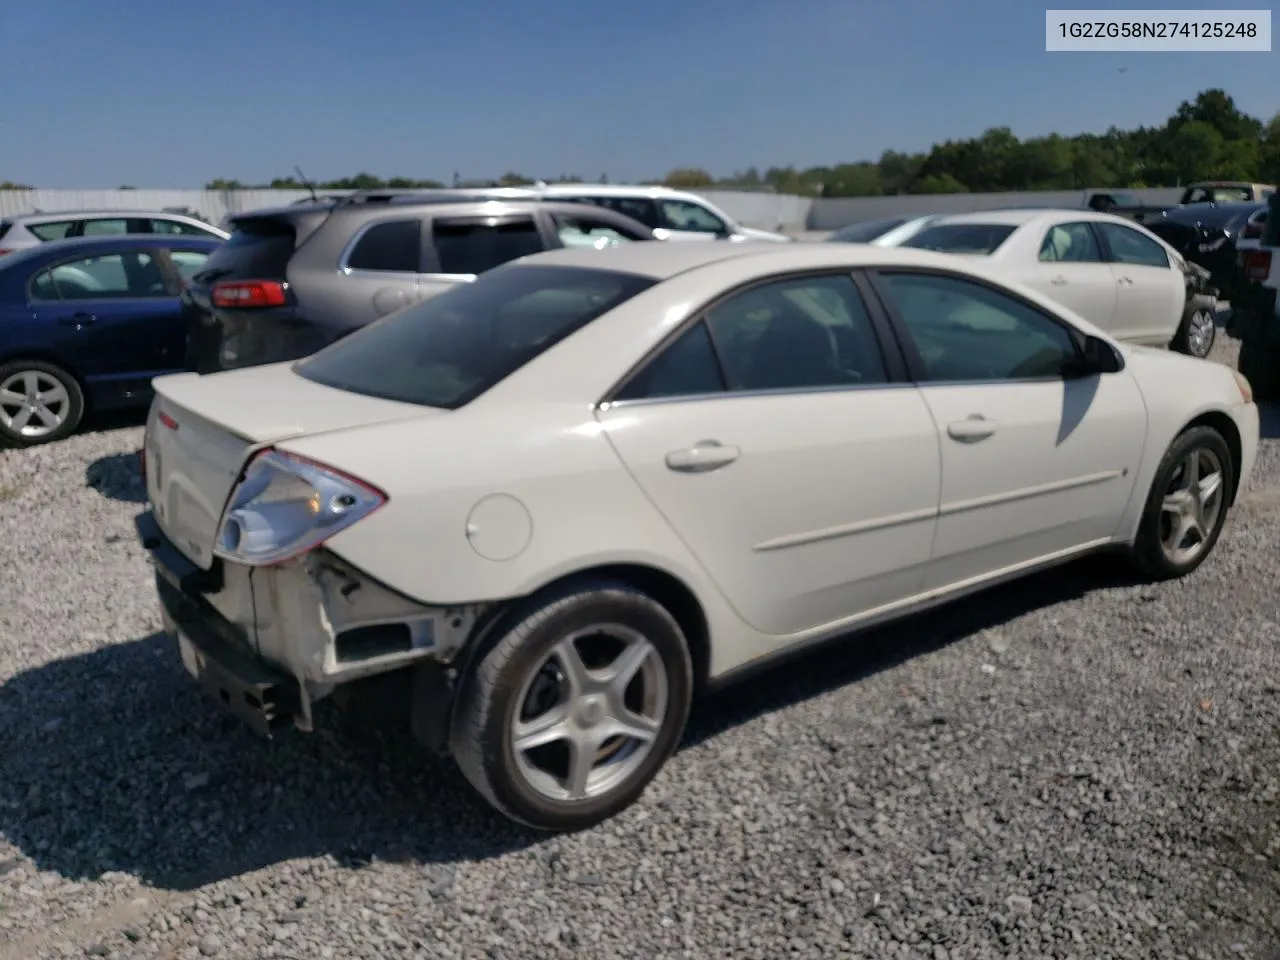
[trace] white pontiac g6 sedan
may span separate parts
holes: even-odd
[[[693,695],[804,644],[836,637],[1095,550],[1123,549],[1151,579],[1184,576],[1207,558],[1256,455],[1260,425],[1247,381],[1226,366],[1120,343],[1043,295],[998,278],[978,260],[864,244],[632,244],[599,251],[566,249],[524,258],[386,318],[297,363],[158,378],[143,451],[149,503],[137,526],[154,563],[164,621],[190,674],[218,702],[265,735],[287,723],[309,731],[317,701],[376,689],[380,703],[396,695],[415,736],[456,758],[468,781],[503,814],[543,829],[576,829],[615,814],[636,799],[679,742]]]
[[[901,246],[983,258],[999,275],[1028,286],[1077,313],[1115,339],[1153,346],[1171,346],[1180,352],[1201,357],[1210,352],[1215,332],[1213,315],[1205,312],[1186,313],[1187,281],[1182,255],[1152,233],[1122,217],[1082,210],[1017,209],[989,211],[940,217],[900,241]]]

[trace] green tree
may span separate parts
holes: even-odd
[[[217,178],[205,184],[205,190],[239,190],[246,189],[246,185],[235,179],[227,179]]]
[[[944,194],[965,193],[969,192],[968,188],[953,176],[947,173],[940,174],[927,174],[914,182],[912,192],[918,194]]]
[[[707,171],[701,168],[685,167],[671,170],[663,179],[663,184],[669,187],[682,189],[703,188],[714,186],[716,181]]]

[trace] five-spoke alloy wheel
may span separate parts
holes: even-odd
[[[623,583],[592,580],[558,590],[514,614],[468,675],[461,688],[450,748],[465,776],[488,801],[512,818],[540,829],[577,830],[609,818],[633,802],[675,749],[687,719],[694,675],[685,636],[671,614],[651,597]]]
[[[1194,570],[1211,552],[1221,532],[1235,480],[1234,465],[1226,443],[1219,431],[1207,426],[1197,426],[1185,431],[1174,440],[1158,467],[1134,547],[1134,556],[1146,574],[1157,580],[1182,576]]]
[[[79,424],[84,410],[83,394],[74,378],[56,366],[39,361],[20,361],[0,365],[0,439],[14,446],[31,446],[58,440],[71,434]]]

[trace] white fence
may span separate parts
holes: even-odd
[[[1040,205],[1077,207],[1083,204],[1085,191],[1052,191],[1003,193],[887,196],[882,197],[814,199],[796,196],[740,191],[700,190],[695,192],[707,198],[743,225],[771,230],[775,229],[829,231],[863,220],[900,215],[966,212],[1003,207]],[[291,203],[309,196],[305,190],[40,190],[24,191],[0,190],[0,217],[36,211],[108,209],[157,211],[166,208],[189,208],[216,225],[230,214]],[[1149,204],[1174,204],[1182,193],[1177,187],[1125,190]],[[339,194],[350,191],[324,191]]]

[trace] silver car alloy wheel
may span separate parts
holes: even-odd
[[[1216,324],[1216,318],[1212,311],[1202,309],[1195,312],[1188,321],[1188,334],[1187,339],[1192,355],[1198,358],[1204,358],[1209,353],[1213,343]]]
[[[1197,447],[1189,451],[1174,471],[1162,502],[1160,535],[1163,552],[1170,563],[1180,566],[1196,559],[1206,548],[1224,505],[1224,475],[1222,463],[1215,452],[1204,447]]]
[[[542,796],[558,802],[577,801],[600,796],[626,783],[650,754],[666,719],[669,697],[667,671],[655,646],[639,632],[619,624],[601,624],[566,635],[540,660],[522,686],[510,728],[510,742],[517,769],[527,785]]]
[[[47,372],[38,370],[23,370],[10,375],[0,385],[0,423],[15,435],[30,439],[38,439],[54,432],[64,425],[71,411],[71,399],[67,390],[57,378]]]

